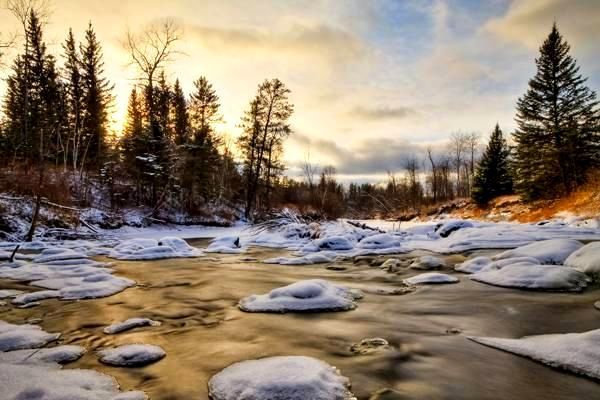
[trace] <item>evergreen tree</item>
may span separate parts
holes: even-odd
[[[174,144],[179,146],[189,142],[190,129],[188,107],[185,95],[177,78],[173,88],[171,108],[172,115],[171,120]]]
[[[514,135],[516,143],[515,159],[516,187],[527,199],[555,196],[559,192],[567,194],[584,181],[586,173],[600,159],[599,155],[600,137],[598,132],[600,116],[596,94],[585,85],[587,79],[581,76],[576,61],[569,55],[570,47],[554,24],[549,35],[540,48],[540,56],[536,59],[537,73],[530,81],[526,94],[518,100],[516,121],[519,127]]]
[[[81,57],[82,77],[81,77],[84,95],[84,107],[83,132],[86,143],[82,161],[98,167],[102,164],[103,158],[107,150],[108,110],[113,100],[111,92],[113,87],[104,76],[104,66],[102,49],[90,22],[85,33],[85,41],[80,47]]]
[[[478,204],[483,205],[488,203],[488,201],[498,196],[508,194],[512,192],[512,177],[510,172],[509,163],[510,150],[498,124],[496,124],[495,128],[491,135],[488,145],[476,170],[472,195],[473,198]]]
[[[82,124],[85,105],[84,104],[84,92],[82,84],[81,67],[81,63],[77,49],[76,42],[71,28],[69,34],[63,47],[65,60],[64,70],[65,80],[65,100],[67,111],[67,125],[66,134],[63,140],[61,141],[64,153],[63,157],[65,168],[68,161],[72,161],[74,169],[78,169],[79,157],[82,153],[83,145]]]
[[[122,161],[127,172],[130,178],[134,180],[136,188],[136,203],[139,205],[142,199],[142,176],[144,169],[144,162],[137,156],[142,154],[145,150],[147,135],[147,130],[144,125],[144,116],[142,102],[135,87],[131,93],[129,99],[126,121],[122,137],[119,145],[122,156]]]

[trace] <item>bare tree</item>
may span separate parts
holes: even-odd
[[[467,135],[463,133],[459,132],[455,132],[451,134],[450,141],[450,152],[455,170],[456,176],[456,190],[458,196],[465,196],[464,182],[461,179],[461,167],[463,166],[465,153],[467,150]]]

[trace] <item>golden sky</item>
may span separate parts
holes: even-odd
[[[593,89],[600,83],[600,74],[597,39],[600,28],[600,0],[486,0],[171,0],[54,0],[45,35],[51,52],[58,55],[69,28],[73,28],[78,39],[82,38],[88,21],[92,22],[104,49],[107,76],[115,85],[115,126],[120,129],[136,70],[128,66],[128,55],[121,44],[127,30],[135,31],[161,18],[174,18],[183,29],[184,36],[177,49],[183,52],[166,70],[171,81],[178,77],[188,93],[194,80],[202,74],[208,78],[220,96],[225,123],[221,128],[224,133],[236,136],[241,115],[255,93],[257,85],[266,78],[280,78],[292,91],[291,98],[297,110],[291,122],[295,133],[287,142],[285,157],[292,173],[308,152],[312,162],[336,165],[341,175],[369,181],[402,167],[402,156],[420,153],[425,145],[442,143],[454,130],[475,131],[487,136],[497,121],[508,133],[514,126],[514,105],[535,70],[533,62],[538,46],[556,19]],[[14,18],[3,9],[0,15],[1,33],[6,36],[17,27]],[[14,53],[5,57],[8,62]]]

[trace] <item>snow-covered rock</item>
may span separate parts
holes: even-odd
[[[431,272],[433,273],[425,273],[415,276],[409,278],[404,280],[405,283],[410,285],[429,284],[442,284],[455,283],[459,282],[459,279],[453,276],[441,273]]]
[[[158,361],[166,356],[165,351],[160,347],[155,345],[141,344],[131,344],[98,351],[99,359],[102,363],[113,366],[132,367],[137,367],[147,365]]]
[[[300,356],[288,356],[286,357],[273,357],[256,360],[243,361],[230,366],[211,378],[208,385],[210,397],[214,400],[350,400],[356,399],[349,390],[350,384],[349,380],[341,375],[337,369],[319,360],[313,358]]]
[[[310,253],[305,255],[301,257],[279,257],[267,259],[262,262],[269,264],[294,265],[309,265],[316,264],[329,263],[334,261],[337,255],[336,253],[328,251],[322,251],[324,252]]]
[[[423,256],[411,263],[410,268],[414,269],[423,270],[428,270],[439,269],[445,267],[446,265],[445,261],[437,257],[431,256]]]
[[[591,276],[595,279],[600,278],[600,242],[591,242],[571,254],[565,261],[566,266],[574,268]]]
[[[60,335],[59,333],[50,333],[46,332],[36,325],[25,324],[21,325],[14,325],[0,320],[0,351],[4,352],[16,350],[38,348],[44,346],[50,342],[58,339]]]
[[[356,247],[363,249],[382,249],[401,246],[400,240],[395,236],[388,234],[376,234],[365,238],[358,243]]]
[[[400,260],[392,258],[393,259],[388,259],[382,264],[381,264],[380,268],[388,272],[392,273],[397,272],[402,269],[403,265],[403,264]]]
[[[560,265],[564,263],[568,256],[583,246],[581,242],[571,239],[552,239],[532,243],[527,245],[503,252],[494,257],[496,260],[519,257],[532,257],[538,260],[540,264],[553,264]]]
[[[122,242],[113,248],[108,255],[111,258],[122,260],[152,260],[172,258],[190,258],[204,256],[200,250],[188,245],[184,240],[174,237],[164,237],[159,240],[142,238],[143,239],[130,239]]]
[[[449,236],[454,232],[464,228],[470,228],[474,226],[472,222],[467,220],[453,220],[441,224],[434,230],[440,237],[445,238]]]
[[[13,290],[7,289],[5,290],[0,290],[0,299],[13,298],[25,292],[18,290]]]
[[[320,250],[332,250],[337,251],[350,250],[354,248],[354,245],[346,237],[340,236],[330,236],[332,237],[327,237],[313,241],[313,245],[315,246]]]
[[[531,336],[518,339],[512,339],[485,337],[469,337],[469,339],[481,344],[499,349],[532,359],[556,368],[583,375],[596,379],[600,379],[600,329],[582,333],[554,334]]]
[[[147,318],[131,318],[121,322],[112,324],[104,328],[103,331],[106,334],[114,334],[133,329],[138,327],[151,326],[160,326],[161,322],[157,321]]]
[[[243,251],[241,244],[241,241],[239,236],[224,236],[213,239],[209,245],[205,250],[206,252],[211,253],[238,254]]]
[[[85,354],[86,349],[80,346],[72,345],[64,345],[50,348],[18,350],[6,352],[0,352],[0,364],[4,363],[17,364],[50,364],[48,363],[65,364],[75,361]]]
[[[556,291],[582,291],[587,285],[589,278],[583,273],[568,267],[548,265],[538,265],[527,263],[518,263],[505,266],[498,270],[493,270],[476,273],[470,276],[472,280],[497,286],[512,288],[541,290]]]
[[[487,257],[476,257],[455,266],[455,270],[460,272],[473,274],[474,273],[489,271],[494,270],[498,270],[508,265],[515,264],[527,264],[538,265],[540,261],[532,257],[518,257],[502,259],[494,261]]]
[[[261,295],[253,295],[243,299],[239,302],[239,306],[243,311],[252,312],[272,312],[276,313],[297,312],[342,311],[354,309],[356,306],[355,300],[360,299],[363,295],[358,291],[336,285],[324,280],[316,279],[297,282],[287,286],[273,290],[267,294]]]

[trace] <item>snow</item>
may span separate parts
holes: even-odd
[[[439,269],[445,267],[446,265],[445,261],[437,257],[431,256],[423,256],[413,262],[410,266],[410,268],[415,269],[424,270]]]
[[[114,334],[133,329],[138,327],[151,326],[159,326],[162,324],[158,321],[155,321],[151,319],[147,318],[131,318],[121,322],[112,324],[104,328],[103,331],[106,334]]]
[[[550,334],[525,337],[520,339],[512,339],[485,337],[469,337],[469,339],[481,344],[530,358],[553,367],[594,378],[600,380],[600,329],[582,333]]]
[[[340,236],[330,236],[332,237],[327,237],[313,241],[313,245],[319,250],[350,250],[354,248],[354,245],[346,237]]]
[[[350,384],[349,380],[341,375],[337,369],[319,360],[310,357],[298,356],[280,356],[254,360],[244,361],[231,365],[211,378],[208,385],[210,397],[214,400],[327,400],[356,400],[349,390]]]
[[[49,348],[39,349],[29,349],[4,352],[0,352],[0,364],[4,363],[17,364],[64,364],[75,361],[85,354],[86,349],[80,346],[72,345],[66,345]]]
[[[542,264],[555,264],[560,265],[564,263],[568,256],[583,246],[583,244],[576,240],[570,239],[552,239],[533,243],[503,252],[494,257],[497,260],[518,257],[532,257],[537,259]]]
[[[383,249],[393,247],[400,247],[401,245],[400,240],[395,236],[387,234],[379,234],[371,236],[365,238],[358,243],[357,247],[363,249]]]
[[[60,335],[59,333],[48,333],[42,330],[39,326],[30,324],[16,325],[1,321],[0,322],[0,351],[4,352],[9,351],[25,349],[38,348],[58,339]]]
[[[27,293],[16,295],[13,303],[21,307],[27,307],[32,306],[39,301],[50,298],[59,298],[65,300],[75,300],[110,296],[134,285],[134,281],[112,275],[112,270],[106,267],[106,263],[100,263],[90,259],[85,253],[61,246],[54,246],[47,244],[45,249],[30,262],[8,263],[0,263],[0,278],[27,282],[31,285],[50,290]],[[77,242],[76,246],[81,246],[82,242]],[[11,297],[16,293],[12,292]]]
[[[494,270],[498,270],[508,265],[515,264],[526,264],[539,265],[539,260],[532,257],[520,257],[508,258],[495,261],[488,257],[476,257],[455,266],[455,270],[460,272],[473,274],[474,273],[489,271]]]
[[[556,291],[582,291],[587,285],[589,278],[583,273],[566,266],[538,265],[527,263],[518,263],[509,265],[500,269],[481,272],[471,275],[470,279],[480,282],[503,287],[525,289]]]
[[[188,245],[183,239],[172,237],[165,237],[158,240],[145,238],[129,239],[122,242],[113,248],[108,255],[111,258],[122,260],[153,260],[171,258],[190,258],[204,256],[200,250]]]
[[[165,351],[160,347],[155,345],[141,344],[131,344],[98,351],[99,359],[102,363],[113,366],[132,367],[137,367],[147,365],[158,361],[166,356]]]
[[[591,276],[595,279],[600,278],[600,242],[591,242],[571,254],[565,261],[566,266],[574,268]]]
[[[11,298],[15,297],[23,293],[23,291],[17,290],[12,290],[6,289],[8,290],[0,290],[0,299]]]
[[[253,295],[243,299],[239,302],[239,306],[243,311],[252,312],[273,312],[277,313],[294,312],[344,311],[356,308],[355,300],[360,299],[363,295],[358,291],[333,284],[325,280],[318,279],[308,280],[300,281],[284,287],[273,290],[267,294],[261,295]]]
[[[464,228],[470,228],[474,226],[473,223],[467,220],[450,220],[452,221],[445,222],[436,227],[435,231],[440,237],[445,238],[449,236],[454,232]]]
[[[431,272],[433,273],[424,273],[404,280],[405,283],[410,285],[427,284],[440,284],[455,283],[459,282],[459,279],[450,275],[439,273]]]
[[[269,264],[294,265],[308,265],[325,263],[329,263],[334,261],[337,256],[334,252],[329,251],[327,252],[323,252],[311,253],[301,257],[279,257],[267,259],[262,262]]]
[[[239,254],[243,252],[241,244],[241,240],[239,236],[224,236],[215,238],[205,250],[206,252],[211,253]]]

